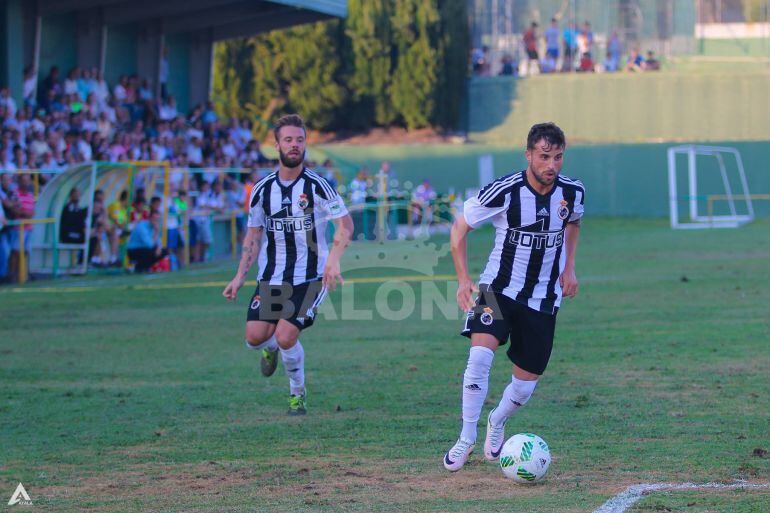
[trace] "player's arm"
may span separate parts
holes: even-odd
[[[332,291],[336,289],[337,283],[344,284],[340,269],[340,260],[350,242],[354,228],[351,216],[348,214],[332,220],[335,227],[335,233],[332,248],[330,251],[325,265],[323,277],[323,285]]]
[[[238,269],[236,275],[226,287],[223,292],[223,296],[229,300],[235,300],[238,290],[244,285],[250,269],[258,256],[261,248],[261,242],[264,227],[259,227],[249,227],[244,238],[242,253]]]
[[[564,297],[574,297],[578,291],[578,282],[575,272],[575,257],[580,231],[580,219],[567,224],[565,231],[566,261],[564,270],[560,278],[560,283]]]
[[[456,295],[457,303],[461,310],[466,311],[470,310],[473,306],[473,292],[479,291],[475,283],[474,284],[468,272],[467,255],[467,234],[473,229],[467,222],[463,214],[456,217],[451,229],[450,236],[450,246],[458,281],[458,289]]]

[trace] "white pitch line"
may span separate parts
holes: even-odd
[[[755,489],[766,488],[770,488],[770,483],[760,483],[756,484],[741,482],[732,484],[718,483],[706,483],[702,484],[688,483],[654,483],[634,485],[629,487],[624,491],[610,499],[599,508],[592,513],[622,513],[632,506],[646,495],[656,491],[671,490],[689,490],[712,489],[742,489],[751,488]]]

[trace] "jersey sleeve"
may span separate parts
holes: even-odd
[[[580,187],[576,191],[576,195],[575,199],[572,213],[569,218],[567,222],[575,222],[579,221],[582,217],[584,213],[584,207],[585,189],[579,181]]]
[[[464,202],[463,215],[468,225],[474,229],[499,214],[506,211],[510,200],[508,194],[511,190],[506,188],[496,192],[490,191],[488,185],[476,195],[471,197]]]
[[[249,203],[249,210],[247,226],[251,228],[257,228],[265,226],[265,218],[262,197],[260,193],[264,191],[264,188],[255,187],[253,187],[251,197]]]
[[[318,209],[323,213],[326,218],[335,219],[348,215],[348,211],[342,198],[327,182],[316,186],[316,196],[315,201]]]

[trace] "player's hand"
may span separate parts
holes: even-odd
[[[576,277],[575,272],[573,268],[566,268],[562,274],[559,278],[563,293],[563,297],[575,297],[578,291],[578,281]]]
[[[234,278],[225,288],[222,294],[227,300],[231,301],[236,299],[238,291],[244,284],[244,281],[238,278]]]
[[[473,293],[478,291],[477,285],[469,278],[462,278],[458,280],[458,287],[456,295],[457,303],[460,309],[465,312],[469,311],[474,307]]]
[[[322,282],[324,287],[326,287],[328,291],[333,291],[337,288],[337,283],[344,284],[344,280],[341,275],[339,262],[335,262],[328,260],[324,269]]]

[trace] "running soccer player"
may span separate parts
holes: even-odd
[[[575,256],[584,204],[585,191],[581,182],[560,175],[566,143],[563,131],[553,123],[534,124],[528,135],[526,153],[528,168],[495,180],[465,202],[463,214],[457,217],[451,231],[451,248],[459,284],[457,298],[460,308],[468,313],[462,334],[472,340],[462,388],[462,430],[456,444],[444,455],[444,467],[453,472],[462,468],[475,446],[478,421],[488,389],[488,378],[496,349],[510,341],[507,354],[513,365],[511,382],[505,389],[499,404],[488,415],[484,455],[489,460],[498,459],[504,440],[504,429],[507,419],[528,401],[548,363],[552,348],[556,317],[562,296],[574,297],[579,289],[575,271]],[[466,255],[467,233],[489,220],[495,228],[495,244],[477,288],[469,275]],[[473,291],[479,293],[475,303],[472,298]]]
[[[302,117],[288,114],[277,121],[274,131],[280,162],[280,168],[254,185],[249,202],[248,230],[244,239],[242,255],[236,275],[223,291],[223,297],[234,301],[256,259],[259,264],[258,285],[249,303],[246,326],[246,348],[262,350],[261,373],[271,377],[277,366],[277,355],[279,351],[289,381],[290,389],[288,414],[293,415],[306,415],[306,399],[303,346],[298,339],[300,332],[313,324],[316,312],[327,293],[343,281],[340,271],[340,259],[350,240],[353,224],[342,199],[324,178],[304,166],[306,131]],[[336,229],[332,249],[328,249],[325,235],[328,219],[333,221]]]

